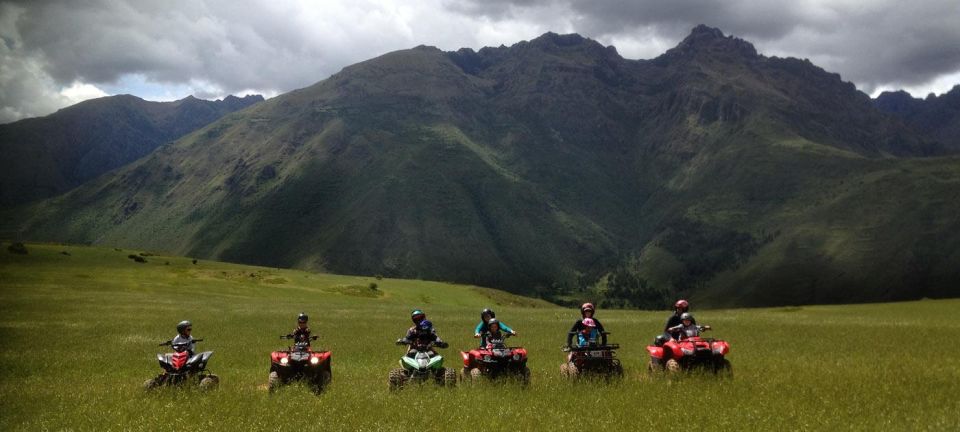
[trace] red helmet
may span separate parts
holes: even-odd
[[[685,311],[689,308],[689,304],[687,300],[681,299],[674,304],[674,308],[677,309],[681,309]]]
[[[580,309],[582,313],[588,310],[593,311],[595,311],[595,308],[593,304],[591,303],[585,303],[581,305]]]

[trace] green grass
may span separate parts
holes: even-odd
[[[628,377],[620,384],[567,383],[557,373],[563,356],[558,348],[577,312],[484,289],[430,282],[329,275],[157,256],[140,265],[126,257],[142,251],[50,245],[28,245],[29,255],[13,255],[0,248],[0,413],[0,430],[275,430],[279,429],[370,430],[571,430],[577,428],[624,430],[956,430],[960,425],[960,344],[960,321],[956,317],[960,301],[946,300],[882,304],[731,310],[694,310],[699,321],[715,326],[715,335],[731,341],[735,378],[727,382],[699,375],[671,381],[646,377],[644,346],[660,328],[668,312],[600,311],[599,316],[619,343]],[[407,328],[409,309],[422,306],[453,348],[446,350],[450,364],[457,364],[457,349],[473,345],[470,335],[481,307],[494,305],[500,317],[522,334],[514,341],[529,348],[532,384],[526,391],[511,385],[476,385],[447,389],[425,386],[390,394],[385,377],[402,352],[391,343]],[[316,398],[303,387],[288,387],[271,397],[265,390],[269,351],[282,346],[276,336],[290,330],[299,311],[309,312],[321,346],[332,349],[334,381],[326,393]],[[172,336],[176,321],[191,318],[202,348],[215,351],[210,367],[223,378],[220,390],[207,394],[167,389],[147,394],[139,389],[143,381],[159,371],[154,358],[157,343]],[[380,296],[355,295],[375,282]]]

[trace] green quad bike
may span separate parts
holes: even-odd
[[[447,348],[448,344],[444,342],[435,343],[431,342],[425,344],[403,338],[396,341],[396,345],[409,345],[410,349],[400,360],[400,368],[391,369],[388,379],[390,390],[401,390],[406,383],[415,382],[421,383],[432,379],[440,386],[452,387],[456,385],[457,379],[456,369],[443,367],[443,357],[434,351],[433,347]]]

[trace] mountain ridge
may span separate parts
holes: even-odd
[[[339,272],[447,280],[504,288],[563,301],[598,297],[610,306],[659,307],[680,294],[714,305],[758,305],[886,300],[954,295],[960,242],[952,215],[960,200],[951,200],[960,181],[959,159],[874,107],[869,97],[809,61],[752,55],[745,42],[699,26],[685,48],[650,60],[625,60],[613,50],[578,36],[547,35],[508,47],[446,52],[428,47],[397,51],[347,67],[327,79],[227,116],[113,173],[56,198],[3,215],[21,223],[29,238],[137,246],[223,260]],[[931,234],[940,236],[935,247],[928,246]]]

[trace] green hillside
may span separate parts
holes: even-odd
[[[62,196],[0,214],[0,223],[29,239],[157,249],[209,259],[341,273],[453,281],[496,287],[564,302],[600,297],[605,305],[658,308],[681,295],[705,304],[750,306],[883,301],[960,295],[960,232],[957,228],[960,159],[876,109],[867,95],[807,61],[760,56],[749,43],[700,26],[677,47],[652,60],[626,60],[613,49],[576,35],[549,34],[509,47],[443,52],[429,46],[394,52],[347,68],[326,80],[229,115],[125,167]]]
[[[0,430],[262,430],[318,428],[325,430],[462,430],[466,429],[515,430],[597,429],[618,430],[952,430],[959,427],[957,394],[960,390],[960,350],[950,343],[937,344],[934,356],[910,354],[919,339],[951,341],[960,335],[955,313],[960,301],[946,300],[882,304],[727,310],[705,310],[693,304],[698,321],[714,326],[714,336],[731,341],[732,381],[696,375],[672,381],[645,376],[645,346],[660,329],[668,313],[600,310],[597,315],[623,348],[620,353],[627,372],[624,382],[571,384],[561,379],[558,368],[565,355],[558,349],[577,312],[487,289],[431,282],[342,276],[230,264],[147,254],[140,250],[27,244],[27,255],[9,254],[6,242],[0,252],[0,395]],[[471,333],[481,307],[494,306],[500,317],[521,333],[514,341],[529,348],[533,382],[526,391],[508,383],[465,385],[451,390],[425,386],[390,394],[385,378],[403,351],[391,343],[406,330],[410,308],[423,307],[451,347],[443,352],[449,361],[458,359],[457,350],[474,345]],[[333,384],[319,398],[294,385],[271,397],[265,389],[270,351],[282,346],[275,337],[290,330],[299,311],[308,311],[320,345],[333,351]],[[176,321],[189,317],[204,349],[215,351],[209,367],[222,377],[221,387],[213,393],[168,390],[144,393],[139,385],[158,370],[154,356],[159,342],[173,336]],[[127,255],[142,256],[147,262],[138,264]]]
[[[173,102],[152,102],[130,95],[117,95],[85,101],[63,109],[44,117],[26,119],[0,126],[0,204],[1,208],[58,195],[111,170],[120,167],[148,154],[162,144],[177,139],[230,113],[263,100],[262,96],[229,97],[215,101],[201,100],[191,96]]]

